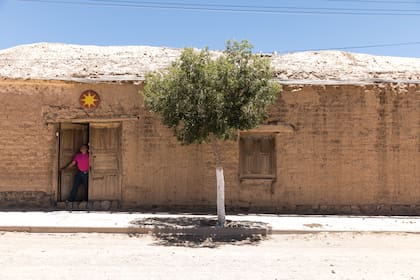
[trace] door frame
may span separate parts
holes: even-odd
[[[53,175],[54,180],[52,180],[52,190],[55,194],[55,203],[59,202],[61,198],[61,186],[60,157],[60,150],[61,146],[60,139],[61,134],[62,124],[86,124],[88,127],[88,146],[90,151],[90,136],[91,124],[101,124],[105,125],[111,123],[119,125],[119,141],[118,146],[119,156],[118,154],[119,168],[118,180],[119,186],[119,201],[122,202],[123,192],[122,186],[123,162],[122,150],[123,136],[123,121],[118,119],[116,120],[109,119],[107,120],[74,120],[62,121],[55,124],[55,130],[54,128],[56,138],[55,153],[55,163],[52,169]],[[89,176],[89,185],[91,184],[92,176]],[[89,200],[89,187],[88,189],[88,202]]]
[[[63,124],[66,125],[85,125],[87,128],[87,143],[86,143],[89,147],[89,128],[90,124],[86,122],[59,122],[58,125],[56,133],[57,142],[56,147],[56,167],[57,169],[54,175],[56,179],[54,181],[56,185],[55,188],[56,197],[55,198],[56,202],[60,202],[63,201],[61,196],[62,192],[61,179],[62,173],[60,169],[61,168],[60,164],[61,156],[61,136]],[[89,192],[87,192],[87,199],[89,199]],[[76,149],[75,153],[79,152]]]

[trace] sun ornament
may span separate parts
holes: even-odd
[[[97,108],[100,102],[100,99],[99,94],[92,90],[85,90],[80,96],[80,100],[79,98],[80,104],[81,106],[87,109],[92,110]]]

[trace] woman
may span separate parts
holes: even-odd
[[[69,201],[71,202],[75,201],[77,193],[79,186],[82,183],[88,190],[88,183],[89,163],[89,159],[88,146],[83,144],[80,148],[80,153],[77,153],[74,157],[71,163],[69,164],[65,167],[62,169],[67,169],[77,165],[77,172],[75,176],[74,183],[70,193],[70,196]]]

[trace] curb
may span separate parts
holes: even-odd
[[[148,234],[152,231],[150,228],[136,227],[63,227],[41,226],[1,226],[0,231],[5,232],[16,232],[39,233],[109,233],[114,234],[112,233],[119,234]]]
[[[258,234],[265,235],[273,234],[271,228],[266,229],[256,228],[223,228],[211,227],[189,228],[170,228],[148,227],[65,227],[43,226],[0,226],[0,232],[16,232],[39,233],[100,233],[123,234],[142,234],[165,235],[165,234],[172,235],[183,235],[206,236],[208,235],[213,236],[215,235],[220,236],[235,236],[254,235]]]
[[[189,228],[170,228],[148,227],[74,227],[52,226],[0,226],[0,232],[15,232],[38,233],[94,233],[117,234],[133,234],[166,235],[181,235],[204,236],[234,236],[257,235],[261,235],[266,236],[270,235],[291,234],[308,234],[331,233],[399,233],[420,234],[420,231],[400,230],[335,230],[331,229],[319,230],[304,230],[261,228],[225,228],[211,227]]]

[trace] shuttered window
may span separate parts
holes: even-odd
[[[240,178],[244,179],[248,178],[253,179],[267,179],[276,177],[275,158],[275,139],[273,135],[249,135],[241,135],[240,140]]]

